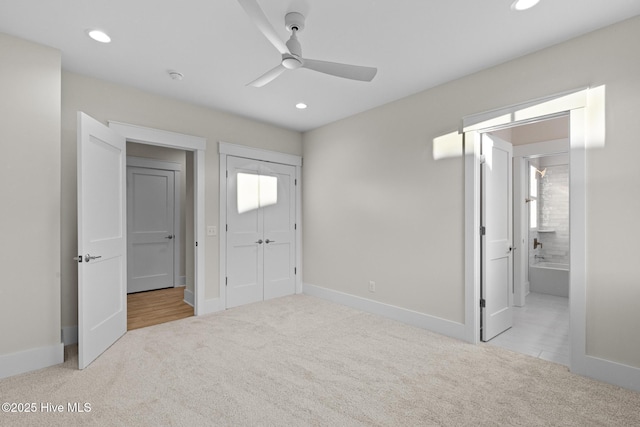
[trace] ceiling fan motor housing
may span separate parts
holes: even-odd
[[[285,26],[288,31],[293,32],[294,28],[298,31],[303,31],[305,24],[305,17],[301,14],[297,12],[290,12],[285,15]]]

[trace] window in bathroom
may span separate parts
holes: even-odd
[[[537,170],[535,166],[529,164],[529,198],[528,196],[529,204],[529,225],[531,229],[537,229],[537,207],[538,187]]]

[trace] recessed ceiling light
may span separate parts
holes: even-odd
[[[518,11],[523,11],[531,8],[535,6],[539,1],[540,0],[515,0],[512,4],[512,9]]]
[[[301,102],[297,104],[296,103],[296,108],[301,109],[305,109],[307,108],[307,104]]]
[[[110,43],[111,39],[107,34],[102,31],[98,30],[88,30],[87,33],[93,40],[103,43]]]

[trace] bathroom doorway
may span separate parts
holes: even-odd
[[[569,327],[569,121],[568,114],[534,123],[512,127],[493,132],[496,136],[513,143],[513,216],[514,220],[513,295],[513,327],[491,340],[490,344],[568,366],[570,362]]]

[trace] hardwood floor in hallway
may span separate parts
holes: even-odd
[[[189,317],[194,315],[194,308],[188,304],[184,302],[184,287],[169,288],[151,291],[127,294],[127,330],[131,330],[145,327]]]

